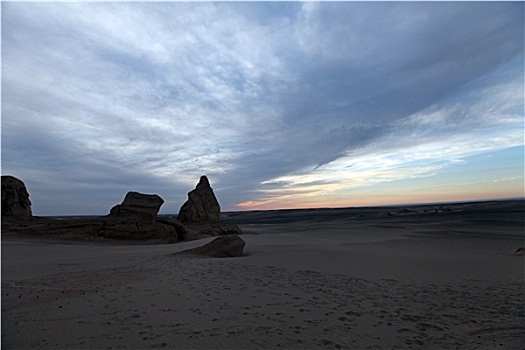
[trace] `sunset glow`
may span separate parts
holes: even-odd
[[[125,2],[49,3],[27,2],[2,2],[2,173],[22,179],[28,187],[35,215],[104,214],[129,191],[158,194],[166,201],[160,213],[176,213],[202,174],[207,175],[224,211],[262,209],[354,206],[524,197],[524,2],[514,2]]]

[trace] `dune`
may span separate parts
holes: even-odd
[[[450,212],[410,207],[410,214],[388,215],[392,208],[234,213],[224,215],[249,233],[241,236],[246,243],[243,256],[235,258],[205,258],[173,254],[209,243],[213,238],[163,245],[135,245],[17,239],[11,236],[2,242],[2,349],[134,349],[155,348],[178,349],[247,349],[270,348],[303,349],[524,349],[524,257],[512,254],[524,244],[522,201],[514,204],[452,205]]]

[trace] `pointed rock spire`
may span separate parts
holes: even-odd
[[[188,193],[188,200],[184,203],[179,212],[178,220],[181,222],[202,222],[217,223],[221,221],[220,216],[220,206],[210,185],[208,178],[203,175],[200,180],[195,189]]]

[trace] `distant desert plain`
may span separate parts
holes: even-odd
[[[209,258],[173,254],[211,242],[213,237],[170,244],[132,244],[123,240],[108,244],[104,242],[54,239],[44,235],[19,235],[15,232],[2,232],[2,335],[2,349],[412,349],[525,349],[525,294],[524,271],[525,209],[523,200],[511,200],[415,206],[235,212],[222,213],[222,220],[239,226],[245,233],[239,236],[246,242],[242,258]]]

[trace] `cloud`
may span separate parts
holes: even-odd
[[[381,136],[372,141],[357,140],[361,148],[349,148],[346,154],[324,164],[313,166],[306,166],[292,173],[265,181],[262,185],[270,185],[269,189],[262,186],[260,200],[241,203],[240,207],[246,208],[267,205],[275,205],[284,200],[297,202],[302,198],[310,196],[323,196],[359,187],[369,187],[379,183],[392,182],[409,178],[431,177],[447,168],[463,163],[462,158],[492,150],[505,149],[523,145],[523,116],[517,107],[523,104],[523,88],[519,65],[514,60],[506,65],[469,83],[455,94],[418,112],[390,124],[380,130]],[[346,135],[352,132],[342,128],[335,133]],[[373,131],[371,127],[365,125],[363,132]],[[477,182],[486,184],[487,180],[481,180]],[[338,145],[343,143],[342,139],[337,141]]]
[[[36,184],[34,203],[42,202],[49,212],[57,211],[49,201],[58,186],[47,186],[50,178],[72,192],[63,201],[75,201],[80,189],[90,188],[83,202],[90,203],[123,187],[147,192],[162,191],[161,196],[171,202],[182,202],[201,174],[208,174],[225,208],[234,208],[236,204],[277,198],[280,190],[282,195],[307,196],[326,194],[359,176],[385,182],[405,176],[429,176],[452,164],[449,158],[458,159],[479,152],[523,144],[518,134],[523,122],[523,4],[517,3],[140,3],[2,3],[3,74],[2,79],[2,170]],[[78,202],[68,210],[81,213],[85,205]],[[427,164],[410,163],[408,155]]]

